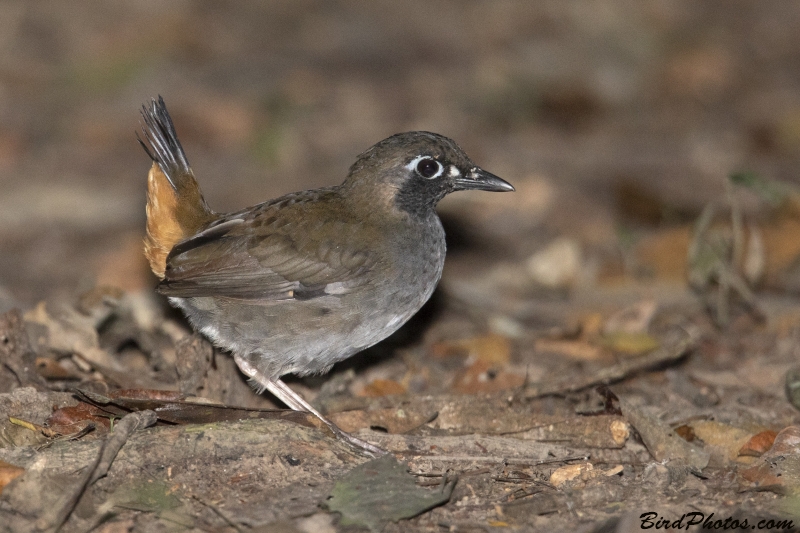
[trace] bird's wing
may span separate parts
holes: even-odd
[[[343,294],[367,282],[366,274],[375,264],[374,254],[360,246],[350,236],[357,226],[304,212],[303,206],[283,206],[279,203],[260,210],[231,215],[175,246],[169,255],[164,280],[158,285],[158,292],[168,296],[184,297],[215,296],[251,300],[265,300],[310,299],[329,294]]]

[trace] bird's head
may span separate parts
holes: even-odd
[[[514,186],[475,165],[465,153],[452,139],[433,133],[417,131],[397,134],[381,141],[362,153],[352,166],[343,186],[361,194],[375,195],[394,203],[396,207],[411,214],[426,214],[447,194],[461,190],[479,190],[499,192],[514,191]]]

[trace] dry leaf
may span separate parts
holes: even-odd
[[[467,394],[473,394],[485,392],[494,392],[519,387],[526,381],[524,376],[504,371],[499,367],[487,361],[479,360],[457,374],[452,387],[455,391]]]
[[[631,355],[640,355],[653,350],[659,347],[659,343],[657,339],[646,333],[635,333],[620,332],[604,335],[601,339],[602,345],[616,353]]]
[[[556,239],[530,257],[526,263],[527,272],[533,280],[541,285],[554,289],[572,286],[579,277],[582,261],[582,256],[580,244],[576,240],[564,237]]]
[[[450,498],[455,482],[446,483],[438,490],[429,490],[417,486],[414,477],[408,473],[408,465],[397,461],[391,453],[356,467],[338,480],[324,504],[332,511],[342,513],[341,525],[356,525],[365,526],[374,532],[382,531],[387,522],[414,517],[427,510],[447,502]]]
[[[741,479],[754,483],[759,487],[775,486],[790,491],[800,491],[800,426],[788,426],[778,433],[771,448],[759,458],[755,465],[739,472]]]
[[[79,379],[80,375],[65,368],[56,360],[46,357],[37,357],[35,360],[35,364],[36,370],[40,375],[46,379]]]
[[[688,424],[693,430],[695,435],[705,443],[706,449],[710,448],[714,456],[722,460],[723,462],[734,461],[740,456],[739,452],[752,435],[751,432],[737,427],[715,421],[703,420],[697,420]]]
[[[607,359],[608,355],[602,347],[591,344],[584,340],[538,339],[535,343],[535,350],[538,352],[556,353],[577,360],[590,360]]]
[[[771,448],[777,435],[776,431],[767,430],[759,433],[750,438],[739,451],[739,455],[746,456],[760,457],[762,455]]]
[[[24,473],[25,469],[5,462],[0,460],[0,492],[12,481]]]
[[[552,485],[558,488],[562,486],[566,483],[594,470],[593,464],[586,462],[584,463],[579,463],[566,465],[555,470],[551,475],[549,480]]]
[[[70,434],[79,431],[89,423],[93,423],[99,428],[107,429],[110,425],[110,419],[109,415],[98,408],[86,403],[82,402],[77,405],[65,407],[55,410],[47,420],[46,425],[53,431],[62,435]]]
[[[651,272],[659,279],[684,281],[686,276],[687,258],[692,231],[690,225],[676,228],[666,229],[644,239],[636,246],[635,255],[639,264]]]
[[[475,359],[493,363],[504,364],[509,362],[511,358],[511,344],[508,338],[497,334],[491,334],[483,336],[476,337],[460,340],[435,343],[431,348],[432,354],[436,357],[445,357],[460,356],[475,360]]]
[[[379,397],[393,395],[405,394],[406,388],[401,384],[394,380],[382,379],[375,379],[364,387],[358,396],[373,397]]]
[[[766,261],[764,276],[767,285],[780,287],[784,273],[795,265],[800,254],[800,239],[796,236],[800,235],[800,219],[796,215],[782,217],[762,229],[763,244]]]
[[[682,425],[673,429],[674,432],[682,438],[688,442],[692,442],[695,440],[696,436],[692,427],[687,425]]]
[[[768,224],[762,227],[749,226],[745,234],[745,252],[742,265],[736,265],[747,273],[749,278],[763,277],[767,286],[782,287],[784,274],[796,264],[800,254],[800,240],[797,236],[800,232],[800,217],[793,205],[797,203],[798,195],[788,199],[777,213],[777,217]],[[686,274],[686,261],[692,229],[689,225],[662,231],[641,241],[636,247],[635,254],[640,264],[662,279],[684,279]],[[752,262],[759,262],[756,268]]]

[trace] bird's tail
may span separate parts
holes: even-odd
[[[145,253],[152,270],[160,279],[164,278],[167,256],[176,244],[193,235],[213,218],[214,213],[206,203],[179,141],[172,121],[161,96],[157,100],[152,99],[149,105],[144,105],[141,111],[144,123],[142,129],[144,140],[139,137],[139,142],[153,161],[148,177],[147,191]]]

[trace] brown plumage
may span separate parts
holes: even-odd
[[[145,122],[142,128],[145,140],[138,140],[153,161],[148,177],[147,189],[145,253],[153,273],[161,279],[165,277],[167,257],[176,244],[194,235],[217,216],[207,205],[175,133],[174,127],[161,97],[152,101],[150,109],[143,107],[142,115]]]

